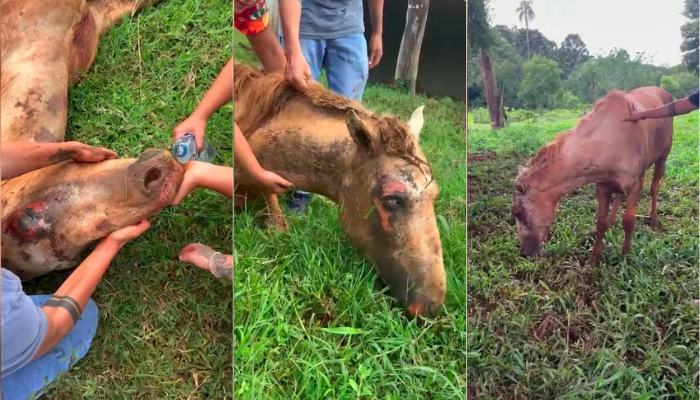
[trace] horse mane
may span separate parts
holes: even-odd
[[[605,119],[607,113],[621,106],[628,107],[628,102],[627,93],[619,90],[612,90],[607,95],[596,102],[592,111],[585,115],[574,128],[557,135],[555,137],[552,142],[545,144],[537,153],[534,157],[529,160],[527,167],[527,174],[530,175],[542,169],[555,161],[558,154],[560,153],[562,144],[571,137],[575,135],[583,137],[593,132]]]
[[[302,103],[313,107],[321,112],[345,119],[349,111],[354,111],[361,119],[370,120],[377,133],[377,143],[372,143],[372,151],[376,154],[385,154],[400,157],[417,166],[428,163],[416,155],[416,142],[405,123],[396,117],[383,115],[379,116],[364,108],[359,103],[337,94],[325,88],[317,82],[308,82],[308,90],[304,93],[300,93],[287,83],[281,74],[267,73],[234,61],[234,99],[242,100],[241,105],[245,104],[244,109],[236,113],[236,123],[246,135],[253,133],[277,115],[289,105],[295,103]]]

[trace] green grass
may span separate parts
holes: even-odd
[[[193,266],[176,261],[179,250],[189,242],[203,242],[227,254],[232,251],[232,200],[200,188],[187,198],[182,205],[169,208],[151,220],[151,229],[123,249],[115,259],[93,297],[100,309],[100,321],[96,336],[86,357],[53,385],[45,399],[215,399],[232,398],[232,367],[233,297],[231,284]],[[68,138],[114,149],[123,157],[138,157],[147,147],[165,147],[171,145],[171,129],[192,111],[232,53],[231,3],[220,0],[188,0],[179,2],[169,1],[149,9],[111,30],[101,41],[96,63],[82,83],[70,92]],[[217,164],[232,165],[232,108],[229,104],[213,116],[208,125],[208,137],[218,150]],[[70,273],[64,271],[24,284],[28,294],[52,293]]]
[[[698,399],[698,310],[691,302],[700,296],[698,287],[698,113],[675,118],[675,137],[659,199],[660,230],[654,233],[649,226],[649,175],[639,204],[637,224],[632,243],[632,251],[624,260],[620,255],[623,233],[620,222],[606,233],[602,258],[597,269],[583,265],[593,246],[594,237],[585,234],[594,229],[596,206],[594,185],[587,185],[563,199],[552,238],[546,247],[549,255],[533,261],[520,257],[514,219],[511,215],[512,186],[518,164],[523,163],[556,134],[574,126],[578,119],[577,112],[555,111],[494,133],[485,125],[469,123],[468,252],[468,373],[469,391],[475,398],[494,399]]]
[[[344,237],[338,224],[338,212],[333,204],[317,195],[305,217],[288,216],[289,232],[284,234],[258,229],[252,213],[242,212],[235,215],[235,246],[237,254],[234,283],[235,303],[234,392],[237,399],[463,399],[466,388],[466,354],[465,237],[466,233],[465,162],[465,104],[444,100],[408,97],[390,88],[373,86],[366,89],[364,100],[366,106],[377,111],[391,113],[406,119],[418,105],[425,103],[425,125],[420,141],[442,192],[436,204],[447,275],[448,291],[445,310],[441,316],[422,325],[407,320],[402,310],[393,305],[390,298],[376,289],[377,276],[372,267]],[[236,36],[235,58],[240,61],[252,62],[255,58]]]

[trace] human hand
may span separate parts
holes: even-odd
[[[79,142],[69,142],[68,144],[73,155],[73,161],[79,163],[94,163],[109,159],[115,159],[118,157],[116,152],[100,147],[95,147]]]
[[[195,138],[196,145],[198,153],[203,147],[207,122],[207,118],[194,113],[174,128],[172,132],[173,141],[176,141],[187,133],[191,133]]]
[[[201,185],[200,184],[202,174],[206,174],[212,165],[208,163],[197,161],[191,161],[183,164],[184,174],[183,180],[172,204],[173,205],[177,205],[192,191]]]
[[[280,176],[270,171],[262,169],[261,170],[252,172],[250,174],[257,184],[268,192],[278,194],[286,192],[294,188],[294,185]]]
[[[297,90],[302,93],[307,90],[307,81],[311,79],[310,68],[303,54],[299,49],[295,51],[288,51],[286,55],[287,59],[285,70],[285,80]]]
[[[643,116],[641,112],[637,113],[636,112],[632,112],[628,117],[622,119],[621,121],[624,122],[638,122],[638,121],[646,119],[647,118]]]
[[[373,34],[370,41],[370,48],[369,67],[370,69],[375,67],[380,61],[383,54],[383,43],[381,34]]]
[[[143,220],[134,225],[130,225],[112,232],[111,234],[107,236],[107,240],[112,241],[117,244],[123,245],[132,240],[138,237],[146,231],[150,227],[150,223],[146,220]]]

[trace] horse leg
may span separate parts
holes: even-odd
[[[264,199],[266,211],[262,216],[262,225],[267,226],[275,226],[283,230],[287,230],[287,224],[278,201],[277,195],[270,193],[266,193],[256,186],[236,185],[234,188],[234,210],[240,210],[255,204],[257,200]],[[241,174],[234,179],[241,181],[245,180]]]
[[[615,199],[607,221],[608,223],[608,228],[609,228],[615,225],[617,213],[619,209],[623,195],[623,193],[617,193],[615,194],[614,195]]]
[[[589,265],[596,266],[601,252],[604,235],[608,227],[608,220],[607,220],[610,202],[612,193],[608,187],[603,184],[596,184],[596,195],[598,203],[598,210],[596,226],[596,240],[588,262]]]
[[[658,230],[658,221],[657,206],[658,196],[661,184],[661,179],[665,173],[665,165],[667,156],[663,156],[656,161],[654,168],[654,173],[651,185],[651,211],[650,215],[651,223],[651,228],[654,230]]]
[[[643,175],[632,187],[629,192],[628,196],[626,209],[622,219],[622,223],[625,236],[622,251],[622,255],[625,256],[631,249],[631,239],[632,233],[635,227],[635,218],[638,202],[643,184]]]

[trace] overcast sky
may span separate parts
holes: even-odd
[[[535,13],[535,18],[530,24],[530,29],[537,29],[559,46],[568,33],[578,33],[586,45],[591,54],[603,53],[616,47],[626,49],[632,57],[637,52],[644,52],[653,57],[652,63],[656,65],[666,64],[672,66],[680,63],[682,59],[680,48],[682,41],[680,28],[686,21],[682,14],[684,0],[666,0],[662,1],[638,0],[533,0],[532,7]],[[490,0],[490,13],[492,25],[518,26],[524,29],[524,21],[520,23],[516,10],[521,0]]]

